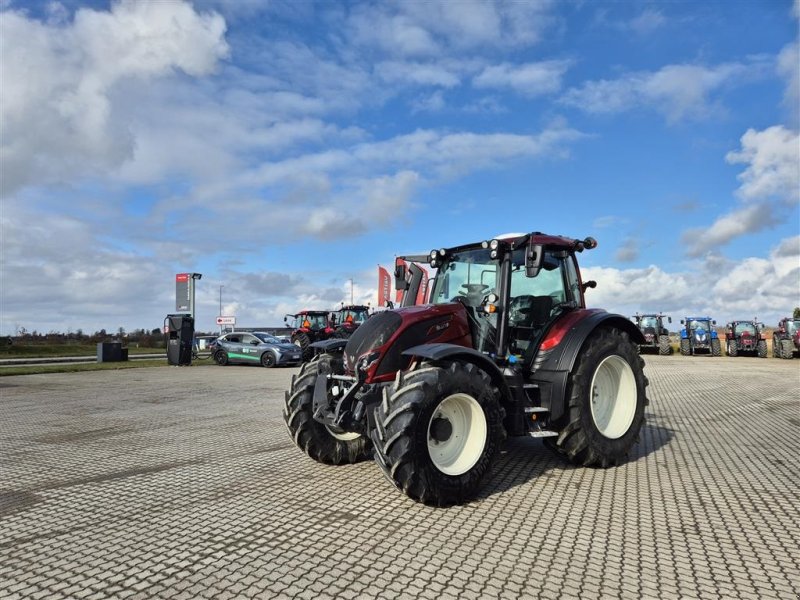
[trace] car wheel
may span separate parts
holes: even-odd
[[[223,350],[217,351],[214,356],[214,359],[217,364],[221,366],[225,366],[229,364],[228,354]]]
[[[270,368],[276,364],[276,360],[275,356],[271,351],[267,350],[262,354],[261,359],[261,364],[263,367]]]

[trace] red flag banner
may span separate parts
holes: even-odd
[[[379,265],[378,268],[378,306],[385,307],[387,302],[391,299],[391,278],[387,269]]]

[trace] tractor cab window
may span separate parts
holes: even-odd
[[[694,320],[690,320],[688,326],[689,330],[695,330],[700,329],[709,330],[710,326],[708,321]]]
[[[786,320],[786,332],[793,336],[800,330],[800,320]]]
[[[433,305],[460,301],[466,308],[475,349],[483,352],[494,352],[496,348],[497,314],[487,314],[479,309],[489,294],[497,293],[499,286],[498,264],[496,259],[491,259],[489,249],[478,248],[450,254],[438,271],[434,280],[430,300]]]
[[[340,312],[340,323],[344,323],[361,324],[366,321],[367,315],[367,311],[355,310],[345,310]]]
[[[314,330],[323,329],[327,326],[327,320],[325,315],[298,315],[295,320],[294,329],[306,328]]]
[[[735,331],[736,335],[741,335],[746,333],[752,336],[756,336],[756,328],[752,323],[748,322],[741,322],[735,324]]]
[[[533,350],[550,320],[572,301],[577,307],[580,303],[580,290],[576,272],[571,257],[560,258],[550,251],[545,253],[542,270],[534,277],[527,277],[524,262],[524,248],[513,252],[511,282],[508,310],[508,319],[510,331],[510,351],[515,354],[525,355],[529,350]]]
[[[651,328],[656,330],[658,327],[658,321],[657,317],[651,316],[646,317],[642,317],[640,321],[640,328],[645,329]]]

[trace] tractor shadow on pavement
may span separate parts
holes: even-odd
[[[574,465],[545,446],[541,440],[519,437],[514,437],[507,440],[495,465],[491,478],[475,500],[481,501],[491,496],[527,484],[530,480],[556,478],[559,472],[572,471],[578,469],[588,469],[602,472],[603,469],[588,468]],[[616,468],[623,468],[644,459],[669,444],[675,435],[675,431],[652,422],[652,416],[648,415],[640,434],[640,442],[634,445],[627,460]]]

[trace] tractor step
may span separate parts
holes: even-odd
[[[544,407],[524,407],[524,412],[527,414],[533,414],[548,413],[549,411],[550,410]]]
[[[539,430],[535,431],[531,431],[527,433],[530,437],[539,438],[556,437],[560,434],[558,432],[546,430]]]

